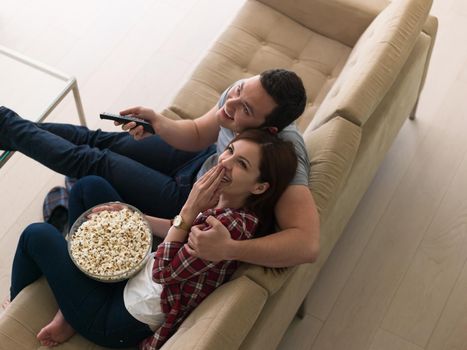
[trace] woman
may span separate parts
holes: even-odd
[[[43,274],[47,279],[60,308],[55,318],[38,333],[38,338],[44,346],[53,346],[65,341],[77,332],[99,345],[111,347],[128,347],[140,343],[141,348],[157,348],[161,346],[195,307],[217,287],[229,279],[235,270],[236,261],[208,262],[188,255],[186,241],[191,225],[201,225],[207,228],[206,219],[212,215],[225,224],[234,239],[250,239],[258,228],[262,232],[272,232],[267,228],[273,224],[273,209],[276,202],[295,174],[297,161],[293,145],[278,138],[265,131],[249,130],[238,135],[220,156],[218,164],[197,181],[180,212],[181,222],[170,227],[164,240],[146,266],[134,277],[129,280],[114,284],[108,284],[89,279],[74,266],[68,255],[65,241],[57,230],[48,224],[33,224],[24,231],[20,239],[13,264],[11,294],[12,300],[24,288]],[[100,203],[120,200],[119,196],[105,180],[95,177],[82,179],[75,186],[70,201],[71,220],[75,220],[83,211]],[[159,232],[165,222],[155,218],[149,218],[154,230]],[[106,205],[98,210],[109,209]],[[119,206],[110,209],[118,210]]]

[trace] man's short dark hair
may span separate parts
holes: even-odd
[[[277,107],[267,116],[265,122],[261,127],[277,127],[279,131],[286,127],[298,118],[304,111],[306,103],[306,92],[301,78],[295,73],[291,71],[283,69],[271,69],[260,74],[260,81],[262,86],[273,99],[277,103]]]

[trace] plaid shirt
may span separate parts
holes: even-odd
[[[163,290],[161,294],[161,307],[166,317],[164,324],[156,330],[155,334],[140,343],[140,350],[152,350],[160,348],[196,306],[197,306],[212,292],[231,277],[239,264],[235,261],[222,261],[215,263],[191,256],[185,248],[185,243],[173,241],[160,244],[156,252],[153,270],[153,280],[163,285]],[[250,239],[258,223],[257,217],[243,210],[234,210],[227,208],[221,209],[210,209],[200,214],[192,225],[204,224],[208,216],[214,216],[228,229],[233,239],[238,240]],[[210,228],[206,223],[206,229]]]

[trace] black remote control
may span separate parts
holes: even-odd
[[[155,134],[155,132],[151,124],[148,122],[142,119],[129,115],[125,116],[116,114],[106,113],[105,112],[100,114],[100,118],[103,119],[116,121],[125,124],[130,122],[134,122],[138,125],[144,126],[143,127],[145,131],[150,133]]]

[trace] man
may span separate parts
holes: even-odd
[[[36,124],[23,119],[4,107],[0,108],[0,149],[17,150],[58,172],[73,177],[96,175],[106,178],[127,202],[152,215],[168,218],[175,217],[186,199],[195,180],[216,163],[216,158],[236,133],[249,128],[267,127],[272,132],[280,132],[279,136],[294,142],[299,160],[296,177],[278,202],[275,211],[277,224],[281,230],[275,234],[245,242],[236,242],[231,240],[227,230],[212,217],[207,222],[213,227],[206,232],[194,227],[189,238],[190,251],[194,255],[212,261],[231,259],[273,267],[283,267],[316,260],[319,247],[319,226],[317,210],[308,188],[308,161],[303,140],[294,126],[287,126],[300,116],[304,109],[306,98],[302,82],[293,72],[277,69],[238,82],[225,91],[218,104],[204,115],[194,120],[171,120],[147,108],[137,107],[121,111],[122,116],[132,114],[151,123],[158,136],[151,136],[133,122],[122,125],[134,138],[129,137],[127,133],[108,133],[70,125],[46,123]]]

